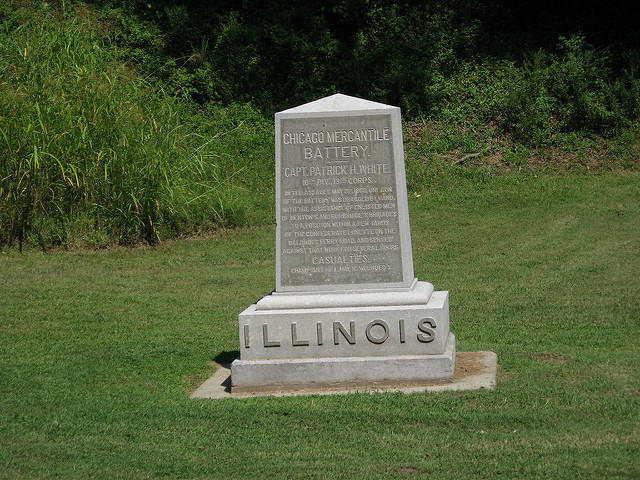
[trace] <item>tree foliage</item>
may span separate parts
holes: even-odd
[[[431,87],[437,77],[455,75],[472,63],[482,63],[488,58],[501,61],[527,61],[528,52],[554,49],[559,37],[579,36],[599,50],[607,48],[614,75],[629,67],[624,57],[640,47],[639,31],[629,20],[633,9],[630,1],[605,5],[589,0],[578,2],[525,1],[516,3],[499,0],[408,1],[370,0],[339,1],[311,0],[302,3],[289,0],[231,0],[214,2],[198,0],[92,0],[93,4],[106,9],[116,9],[124,28],[117,40],[132,49],[132,58],[171,86],[176,94],[185,96],[199,103],[214,101],[223,103],[248,102],[268,111],[278,110],[337,91],[398,105],[410,116],[431,114],[439,99]]]

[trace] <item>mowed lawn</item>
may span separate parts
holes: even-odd
[[[451,293],[451,325],[460,351],[493,350],[499,357],[498,385],[494,390],[404,395],[400,393],[212,400],[189,400],[187,394],[214,371],[207,361],[232,359],[238,350],[237,314],[274,288],[275,280],[274,226],[227,231],[206,239],[190,239],[162,244],[158,248],[114,249],[91,252],[0,251],[0,478],[183,479],[351,479],[472,478],[627,479],[640,478],[640,175],[636,173],[578,174],[511,173],[495,176],[477,171],[419,190],[409,189],[415,276]]]

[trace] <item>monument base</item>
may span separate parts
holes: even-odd
[[[233,393],[348,388],[374,389],[393,386],[408,386],[451,382],[454,374],[456,349],[455,336],[449,331],[449,295],[447,291],[435,291],[430,283],[415,280],[410,288],[372,292],[271,294],[239,314],[240,359],[233,362],[231,380]]]
[[[231,388],[233,393],[273,392],[299,390],[316,390],[342,388],[356,388],[369,389],[447,383],[453,380],[455,366],[456,348],[455,336],[449,332],[444,352],[440,354],[372,357],[306,358],[258,360],[236,360],[232,363]]]

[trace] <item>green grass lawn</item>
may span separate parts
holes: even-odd
[[[238,349],[237,314],[274,288],[275,281],[274,226],[221,233],[212,238],[165,243],[156,248],[119,249],[89,252],[0,252],[0,478],[123,479],[174,478],[215,479],[341,478],[350,479],[431,478],[593,478],[640,478],[640,174],[632,173],[590,175],[508,174],[490,176],[477,169],[422,190],[409,190],[415,276],[451,294],[451,325],[460,351],[493,350],[499,356],[498,386],[492,391],[411,394],[389,394],[211,400],[188,400],[188,393],[213,372],[207,361],[231,358]]]

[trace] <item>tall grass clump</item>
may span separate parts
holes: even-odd
[[[244,223],[251,198],[242,182],[233,180],[242,168],[243,141],[240,133],[263,128],[256,114],[239,120],[232,110],[218,127],[209,123],[201,135],[181,106],[136,74],[110,45],[109,19],[99,18],[86,8],[75,7],[72,11],[63,12],[45,8],[16,9],[6,5],[0,8],[0,71],[2,78],[2,94],[0,98],[0,243],[22,245],[26,240],[44,247],[81,242],[95,246],[117,242],[125,245],[143,241],[153,245],[163,236],[179,235],[191,229]],[[272,157],[268,152],[258,160]]]

